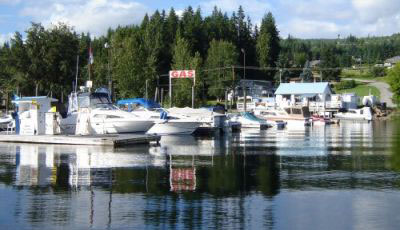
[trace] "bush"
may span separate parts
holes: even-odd
[[[385,68],[383,67],[373,67],[370,71],[371,74],[375,77],[382,77],[386,75]]]
[[[335,87],[336,90],[342,90],[354,88],[356,87],[356,83],[355,80],[351,80],[347,81],[343,81],[336,84]]]

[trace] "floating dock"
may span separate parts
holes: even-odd
[[[86,145],[115,146],[113,147],[122,146],[136,144],[148,144],[151,142],[157,142],[160,140],[160,136],[156,135],[138,134],[126,134],[104,135],[92,135],[88,136],[74,135],[26,135],[4,134],[0,134],[0,142],[26,143],[41,144],[55,144],[78,145]]]

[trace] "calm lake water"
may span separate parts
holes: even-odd
[[[162,138],[160,145],[120,148],[116,149],[100,147],[16,144],[0,144],[0,229],[308,229],[400,229],[400,121],[381,121],[370,123],[345,123],[325,127],[319,126],[296,130],[246,130],[236,134],[212,137],[175,136]]]

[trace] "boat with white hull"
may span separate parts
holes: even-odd
[[[233,114],[229,115],[229,121],[233,122],[237,122],[241,124],[241,128],[252,128],[263,129],[267,129],[268,127],[267,121],[263,119],[261,119],[255,116],[251,113],[247,112],[243,112],[239,114]]]
[[[310,115],[309,111],[307,107],[296,108],[292,107],[284,108],[261,108],[257,107],[254,111],[255,115],[261,118],[266,119],[269,121],[275,121],[286,122],[288,128],[289,127],[302,127],[311,125],[312,121],[310,121]]]
[[[372,111],[370,107],[364,107],[360,109],[349,109],[346,111],[339,112],[334,115],[337,118],[344,120],[352,120],[365,121],[369,121],[373,120],[373,118]]]
[[[140,98],[135,99],[124,99],[117,102],[118,106],[124,106],[126,110],[135,115],[144,119],[151,120],[155,123],[147,132],[147,134],[168,135],[187,134],[191,134],[199,127],[204,123],[197,119],[193,119],[189,117],[178,117],[172,116],[166,111],[158,104],[152,101],[146,99]]]
[[[107,94],[101,93],[73,93],[70,97],[70,105],[68,114],[66,118],[61,119],[60,124],[61,131],[66,134],[111,134],[122,133],[145,132],[149,130],[154,125],[154,121],[140,117],[136,115],[119,109],[112,104]]]
[[[166,120],[164,121],[160,121],[155,123],[153,127],[150,128],[147,132],[147,134],[168,135],[175,134],[191,134],[203,123],[195,121],[175,120]]]

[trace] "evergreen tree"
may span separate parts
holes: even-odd
[[[278,60],[279,55],[280,51],[280,47],[279,40],[280,42],[279,33],[275,24],[275,19],[270,12],[263,17],[260,29],[260,33],[258,37],[256,48],[257,47],[258,60],[260,67],[268,68],[269,67],[275,67]],[[269,71],[269,75],[273,74],[273,71]]]
[[[113,80],[115,81],[117,92],[117,98],[138,97],[143,97],[145,94],[145,78],[144,74],[147,63],[147,59],[145,58],[145,50],[143,46],[140,30],[137,28],[133,28],[131,35],[127,37],[123,35],[124,31],[117,30],[112,40],[112,45],[113,53],[112,57],[113,69]]]
[[[304,66],[303,71],[300,75],[300,77],[303,83],[304,82],[311,82],[313,77],[312,71],[311,70],[309,61],[306,61],[306,62]]]
[[[336,54],[336,47],[332,45],[328,45],[323,48],[321,52],[321,64],[320,64],[322,76],[322,80],[324,81],[328,81],[333,80],[338,81],[340,80],[339,76],[341,72],[341,70],[339,67],[338,61],[335,54]]]
[[[398,63],[391,69],[390,69],[388,74],[389,78],[389,82],[391,89],[393,93],[393,100],[396,104],[400,105],[400,63]]]
[[[207,81],[209,86],[208,91],[208,95],[215,97],[219,100],[224,98],[225,92],[229,87],[232,87],[232,74],[231,69],[225,69],[225,67],[229,67],[237,64],[238,54],[236,51],[236,47],[232,43],[224,41],[218,41],[214,40],[210,42],[210,47],[208,51],[208,56],[206,62],[207,69],[209,69]]]
[[[252,66],[256,65],[256,61],[255,57],[256,51],[255,46],[256,42],[252,36],[252,25],[249,16],[246,21],[246,16],[242,7],[243,6],[239,6],[237,13],[232,15],[232,19],[234,23],[236,37],[235,42],[238,52],[243,49],[246,53],[246,65]],[[244,56],[239,54],[239,63],[244,63]]]
[[[188,41],[187,41],[178,34],[176,38],[176,42],[173,51],[173,60],[172,64],[171,69],[176,70],[189,70],[191,69],[196,71],[196,88],[199,89],[199,86],[201,86],[202,78],[200,74],[202,60],[199,52],[196,52],[193,57],[191,53],[191,48]],[[172,79],[173,90],[172,101],[172,105],[180,107],[187,106],[191,106],[192,95],[191,91],[193,84],[193,79]],[[199,95],[202,90],[198,90],[195,92]]]

